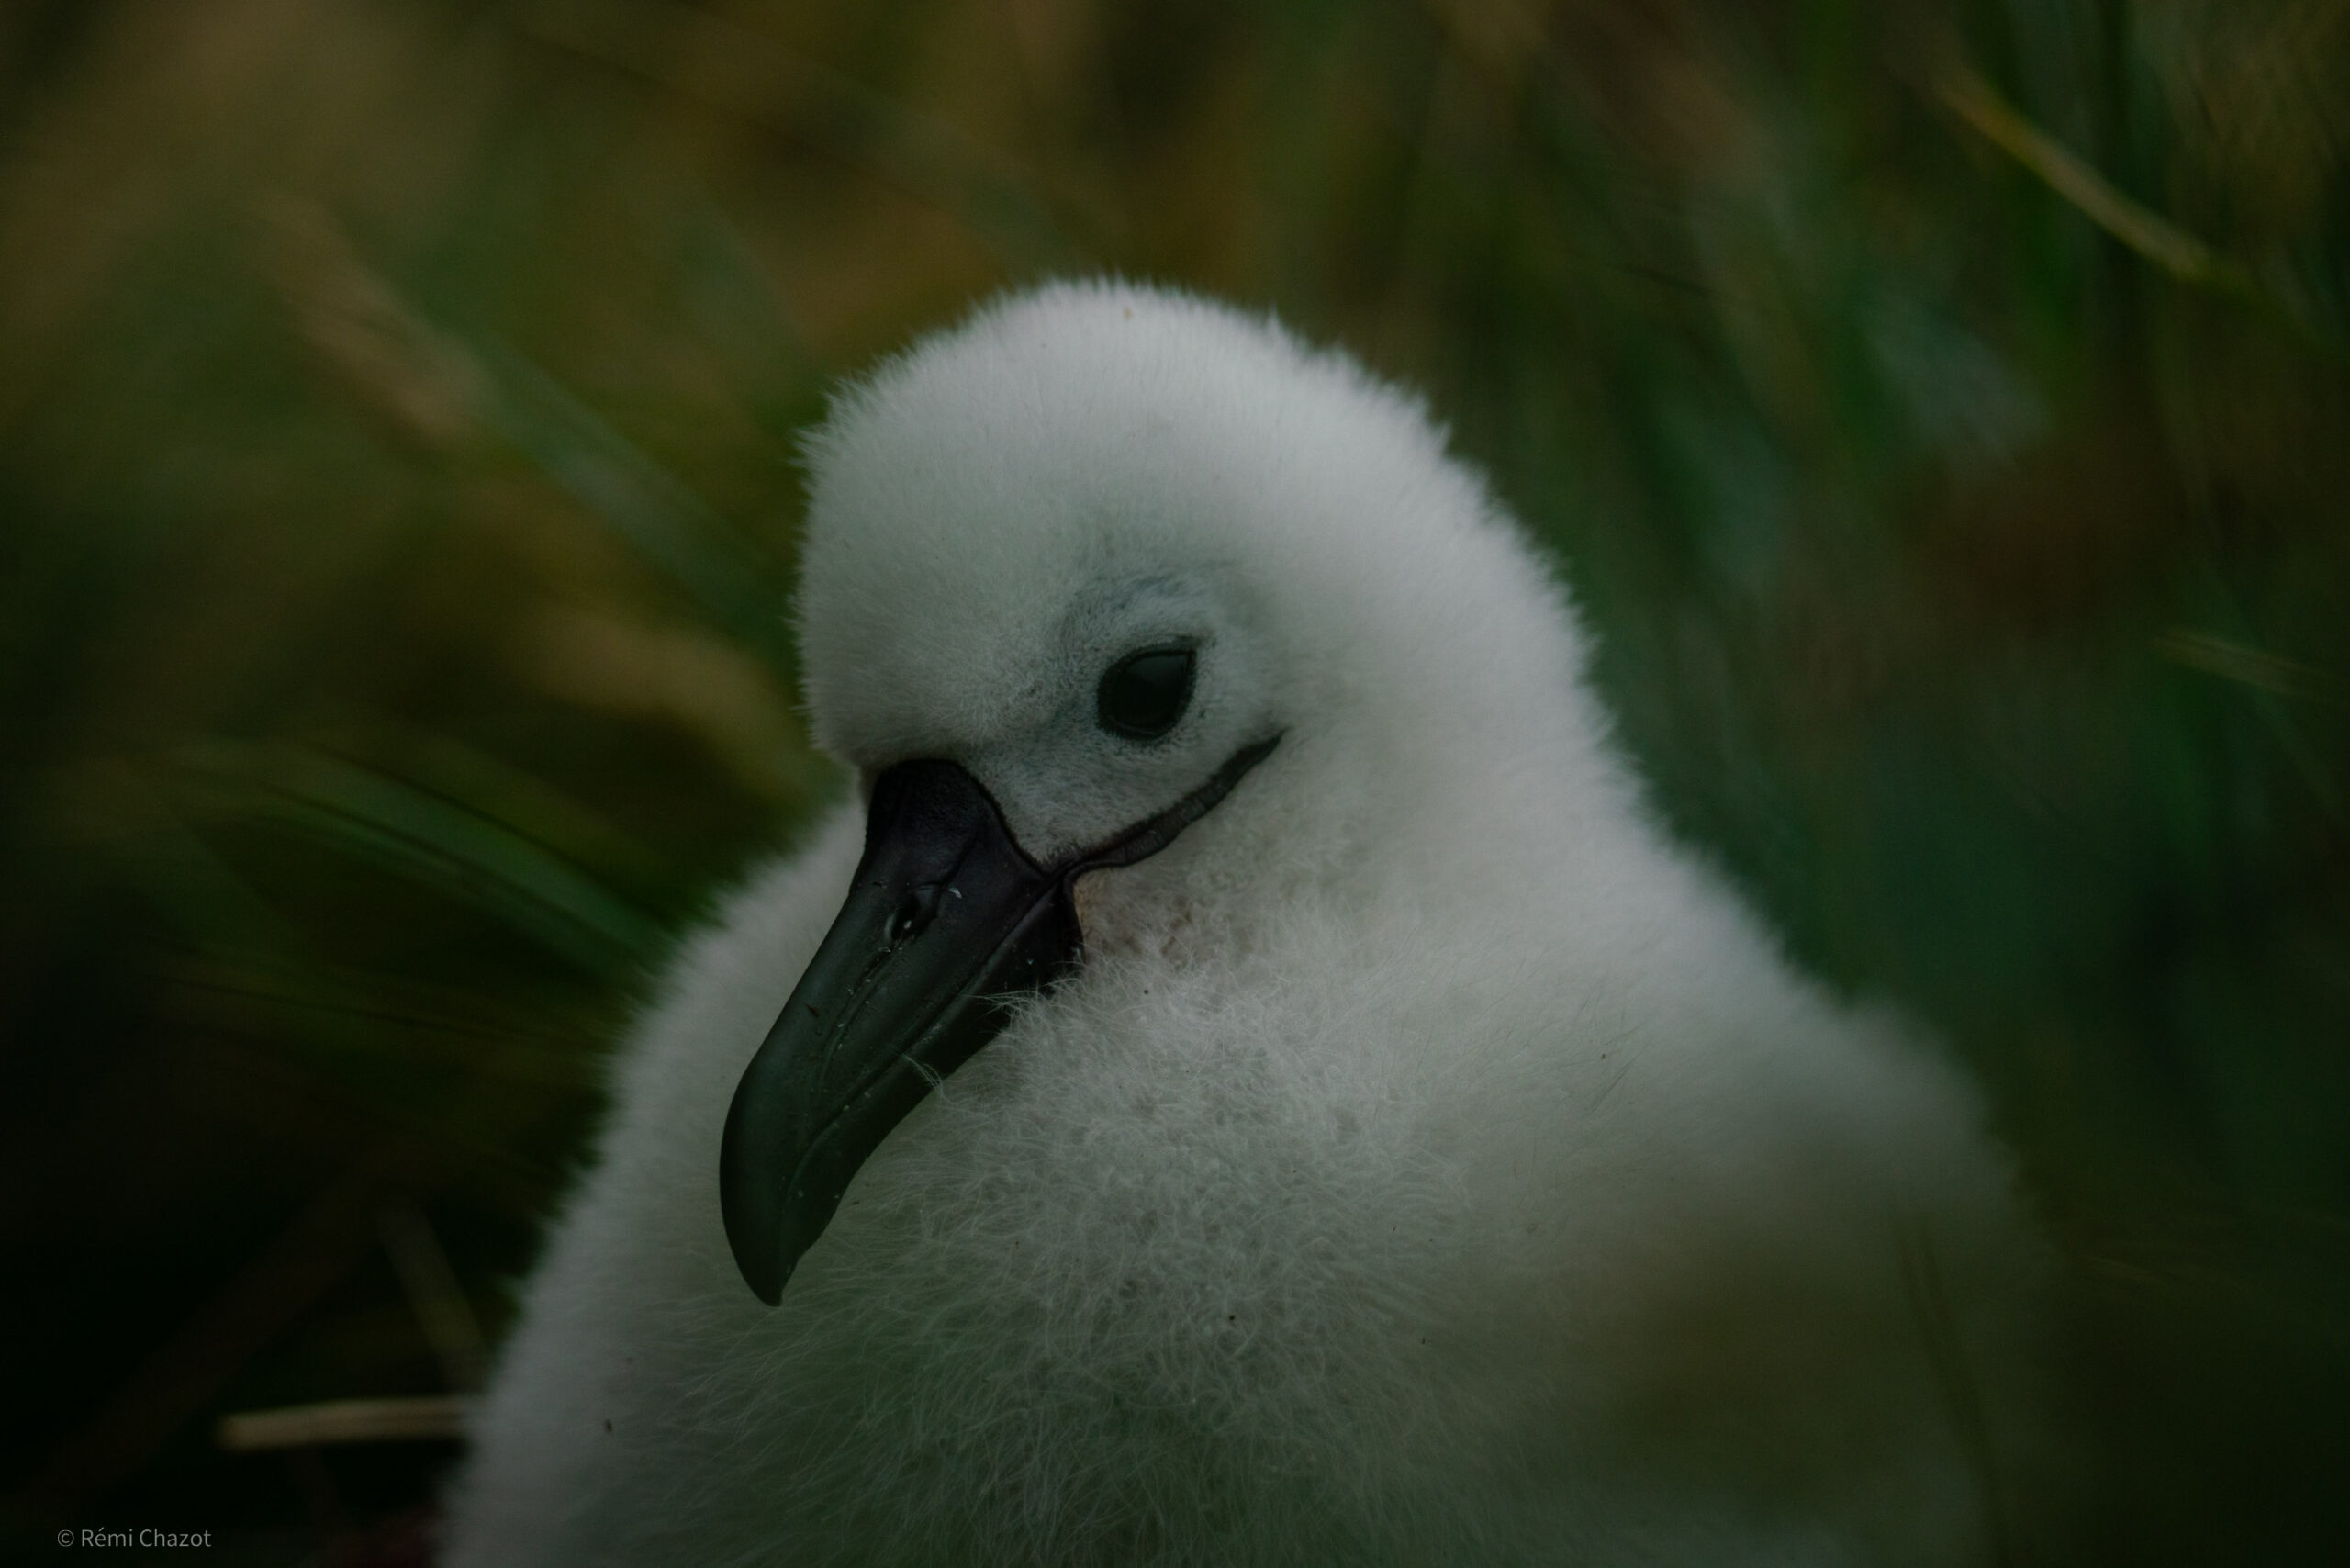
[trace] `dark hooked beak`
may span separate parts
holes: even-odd
[[[994,802],[971,775],[951,761],[916,760],[888,768],[874,782],[863,856],[843,909],[740,1081],[727,1117],[721,1154],[721,1204],[730,1246],[750,1289],[774,1305],[799,1260],[822,1233],[859,1167],[914,1103],[1002,1031],[1018,997],[1047,988],[1082,962],[1082,937],[1071,893],[1075,878],[1087,870],[1132,864],[1158,852],[1224,797],[1278,743],[1278,735],[1241,750],[1181,801],[1094,848],[1042,868],[1016,844]]]

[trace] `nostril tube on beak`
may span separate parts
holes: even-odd
[[[899,903],[887,927],[887,942],[893,948],[921,935],[934,921],[939,905],[942,889],[939,883],[928,883],[910,890]]]

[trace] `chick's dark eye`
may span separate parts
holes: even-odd
[[[1192,690],[1196,654],[1189,647],[1147,649],[1129,655],[1113,664],[1102,678],[1098,692],[1098,717],[1102,729],[1136,741],[1155,739],[1168,734],[1181,718]]]

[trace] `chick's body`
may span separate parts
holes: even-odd
[[[1012,301],[894,364],[845,400],[820,442],[802,629],[820,734],[867,775],[910,756],[950,756],[971,770],[1039,861],[1171,800],[1237,743],[1278,734],[1271,756],[1162,853],[1077,881],[1086,962],[942,1084],[881,1145],[771,1311],[735,1275],[713,1187],[730,1092],[848,891],[864,821],[853,805],[745,886],[684,955],[617,1070],[613,1118],[527,1298],[451,1509],[450,1568],[548,1563],[1981,1562],[2001,1549],[2026,1437],[2037,1254],[1969,1092],[1892,1020],[1840,1006],[1792,971],[1729,892],[1652,824],[1583,685],[1572,615],[1513,530],[1411,404],[1260,324],[1147,289],[1065,286]],[[1200,651],[1199,688],[1181,729],[1146,747],[1102,740],[1088,706],[1104,657],[1175,634]]]

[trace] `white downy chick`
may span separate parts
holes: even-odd
[[[1723,882],[1659,829],[1590,689],[1574,612],[1512,522],[1414,401],[1258,318],[1126,284],[1069,284],[1007,298],[855,383],[817,433],[800,628],[817,736],[866,786],[796,853],[755,874],[684,954],[617,1068],[610,1124],[537,1271],[450,1504],[448,1568],[730,1563],[1980,1563],[2006,1551],[2012,1473],[2026,1449],[2039,1254],[1971,1092],[1893,1019],[1844,1007],[1795,972]]]

